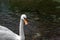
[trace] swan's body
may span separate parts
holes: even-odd
[[[0,40],[19,40],[19,36],[18,35],[14,33],[10,30],[7,28],[3,26],[0,26]]]
[[[24,29],[23,30],[24,22],[24,18],[26,18],[26,15],[25,14],[21,15],[21,16],[19,29],[19,35],[16,34],[7,28],[3,26],[0,26],[0,40],[25,40]]]

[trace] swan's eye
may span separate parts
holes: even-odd
[[[24,24],[27,25],[28,23],[27,18],[24,18]]]

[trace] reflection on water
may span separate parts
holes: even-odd
[[[9,10],[8,9],[8,4],[7,0],[1,0],[0,5],[0,14],[7,14]]]

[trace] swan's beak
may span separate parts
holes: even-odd
[[[28,23],[27,19],[25,17],[24,22],[24,24],[27,25]]]

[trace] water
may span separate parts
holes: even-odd
[[[2,14],[7,15],[9,11],[8,6],[9,8],[8,4],[8,0],[1,0],[0,7],[0,14]]]
[[[53,0],[59,2],[60,2],[60,0]]]

